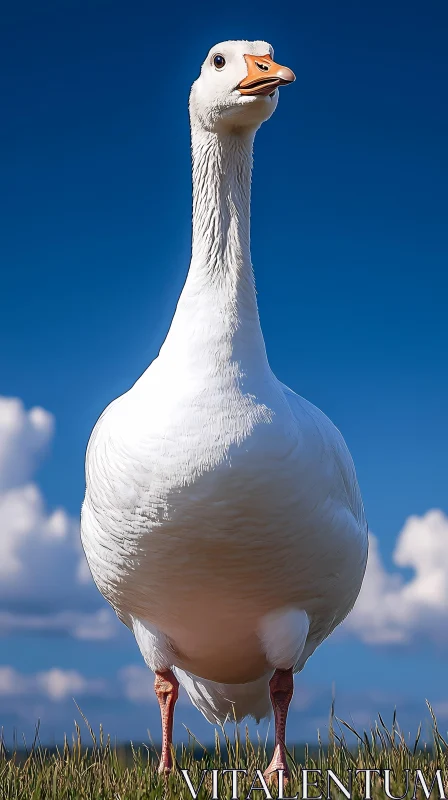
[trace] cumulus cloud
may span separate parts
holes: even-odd
[[[58,702],[63,701],[74,696],[101,695],[106,693],[108,689],[106,682],[100,679],[88,679],[75,670],[64,670],[56,668],[28,675],[20,672],[10,666],[0,666],[0,698],[13,698],[30,696],[34,699],[38,697],[43,697],[51,701]]]
[[[119,681],[122,687],[124,696],[131,702],[138,703],[148,701],[153,701],[156,699],[154,689],[153,682],[149,668],[136,665],[129,665],[121,669],[118,674]]]
[[[140,706],[141,702],[157,704],[157,700],[154,689],[154,676],[147,667],[131,664],[122,668],[114,675],[106,679],[102,678],[86,678],[79,670],[70,669],[66,670],[56,667],[34,673],[24,673],[9,665],[0,665],[0,698],[20,698],[29,696],[35,699],[46,698],[55,702],[61,702],[67,699],[85,696],[96,697],[107,697],[117,700],[121,699]],[[181,698],[187,699],[187,695],[181,691]]]
[[[24,484],[29,479],[42,456],[51,438],[54,428],[54,420],[52,415],[41,407],[35,407],[27,412],[24,408],[22,401],[17,398],[0,397],[0,491]]]
[[[422,516],[409,516],[398,537],[393,555],[393,563],[399,568],[411,568],[415,574],[407,581],[399,571],[388,572],[381,558],[378,541],[375,536],[370,535],[370,553],[363,587],[354,609],[344,624],[344,629],[353,633],[367,644],[406,644],[430,640],[438,644],[448,644],[448,517],[440,510],[431,510]]]
[[[0,635],[4,635],[21,632],[40,634],[68,635],[81,640],[102,640],[111,638],[116,634],[117,624],[114,616],[107,608],[102,608],[96,611],[88,612],[68,611],[37,614],[31,613],[0,611]]]
[[[104,639],[114,635],[118,627],[114,614],[103,602],[91,579],[80,542],[78,520],[73,519],[62,507],[48,512],[40,488],[30,480],[51,439],[55,421],[50,413],[39,407],[26,411],[19,399],[0,397],[0,633],[9,634],[20,631],[70,635],[83,639]]]

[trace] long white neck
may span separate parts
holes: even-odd
[[[253,134],[236,134],[219,135],[192,128],[193,189],[193,237],[190,276],[194,274],[205,283],[217,284],[235,290],[242,283],[253,297],[253,279],[250,254],[250,200]]]
[[[260,326],[250,251],[250,199],[252,156],[254,133],[219,134],[206,131],[192,124],[193,193],[193,224],[192,257],[188,276],[167,338],[161,352],[174,354],[175,348],[179,358],[188,360],[189,366],[217,368],[225,362],[250,364],[252,370],[268,366],[264,342]]]

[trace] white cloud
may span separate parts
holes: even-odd
[[[54,419],[50,413],[39,407],[35,407],[26,413],[21,399],[15,398],[0,397],[0,491],[21,485],[29,479],[43,454],[51,438],[54,427]]]
[[[79,521],[70,517],[62,507],[48,512],[41,492],[37,485],[29,480],[49,443],[54,429],[54,417],[42,408],[36,408],[26,411],[19,399],[0,397],[0,633],[7,634],[22,631],[69,635],[82,639],[109,639],[118,629],[119,625],[113,612],[107,607],[93,584],[81,546],[79,534]]]
[[[154,679],[150,670],[146,667],[135,665],[130,665],[122,668],[119,672],[118,676],[124,696],[131,702],[138,703],[156,700],[154,689]]]
[[[58,701],[63,700],[74,695],[99,694],[103,694],[105,687],[105,683],[100,680],[88,680],[75,670],[62,670],[57,668],[53,668],[48,671],[36,674],[36,684],[38,689],[50,699],[54,701]]]
[[[54,667],[44,671],[28,674],[19,671],[10,665],[0,665],[0,698],[9,698],[30,696],[34,698],[45,697],[53,701],[61,701],[74,697],[85,695],[124,698],[135,704],[139,704],[143,701],[147,701],[157,703],[154,687],[154,676],[148,668],[132,664],[122,668],[116,675],[109,679],[95,678],[87,678],[78,671],[72,669],[66,670]]]
[[[72,669],[66,670],[54,667],[48,670],[29,674],[22,673],[10,665],[0,665],[0,698],[15,698],[29,696],[34,698],[45,697],[53,701],[60,701],[85,695],[96,696],[106,696],[117,699],[123,698],[133,704],[139,705],[143,702],[157,703],[154,687],[154,676],[148,667],[131,664],[120,669],[115,675],[108,679],[98,678],[87,678],[78,671]]]
[[[96,611],[88,612],[67,611],[42,614],[23,613],[0,611],[0,635],[4,635],[22,632],[40,634],[38,633],[61,635],[69,635],[82,640],[102,640],[109,639],[115,635],[117,630],[117,623],[114,615],[106,608],[102,608]]]
[[[431,640],[438,644],[448,644],[448,517],[440,510],[432,510],[421,516],[409,516],[398,537],[392,560],[398,568],[411,568],[415,574],[407,581],[399,571],[387,572],[380,556],[378,541],[375,536],[370,535],[370,551],[365,580],[359,597],[354,609],[345,622],[343,628],[355,634],[364,642],[370,644],[405,644]]]
[[[49,670],[28,675],[20,672],[10,666],[0,666],[0,697],[7,698],[13,698],[30,696],[34,699],[39,696],[55,702],[63,701],[74,696],[97,695],[102,695],[106,693],[108,688],[106,682],[100,679],[87,679],[75,670],[64,670],[54,667]]]

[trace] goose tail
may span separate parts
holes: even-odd
[[[223,684],[200,678],[175,666],[173,669],[179,682],[185,689],[191,701],[211,724],[221,725],[227,721],[239,722],[247,716],[251,716],[258,722],[271,714],[271,707],[269,691],[269,682],[272,676],[272,672],[268,673],[255,681],[243,684]]]

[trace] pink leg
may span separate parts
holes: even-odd
[[[289,771],[286,758],[285,737],[288,708],[293,695],[294,686],[293,681],[293,675],[292,668],[287,670],[277,669],[274,674],[270,682],[270,695],[274,713],[275,725],[275,743],[273,756],[271,762],[264,774],[265,779],[271,779],[277,770],[282,769],[285,781],[290,777]]]
[[[173,762],[171,749],[172,745],[172,737],[174,713],[174,709],[178,696],[178,690],[179,684],[175,676],[171,670],[167,670],[162,672],[156,672],[154,688],[160,706],[162,727],[162,749],[159,767],[159,773],[169,774],[173,768]]]

